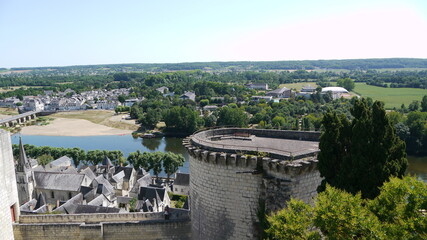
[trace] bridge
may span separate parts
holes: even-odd
[[[42,111],[29,111],[31,112],[27,112],[17,115],[13,116],[9,118],[3,119],[0,120],[0,126],[8,127],[12,127],[18,124],[22,124],[23,123],[31,120],[36,118],[36,115]]]

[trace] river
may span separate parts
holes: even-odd
[[[139,138],[135,139],[129,135],[96,136],[77,137],[61,136],[41,136],[14,134],[12,137],[12,143],[17,144],[19,143],[19,137],[22,136],[23,144],[30,144],[40,146],[46,146],[70,148],[77,147],[86,150],[121,150],[127,158],[129,153],[134,152],[138,150],[151,152],[156,151],[168,151],[180,154],[182,154],[186,160],[183,166],[179,168],[180,172],[189,173],[189,156],[182,144],[182,138],[159,138],[143,139]],[[416,174],[421,179],[427,182],[427,157],[416,157],[408,156],[409,166],[407,172],[410,174]]]

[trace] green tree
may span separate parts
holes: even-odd
[[[200,107],[205,107],[203,106],[209,105],[209,100],[207,99],[204,99],[200,100]]]
[[[148,154],[148,159],[149,167],[153,172],[153,173],[156,177],[157,180],[158,178],[158,176],[162,170],[162,166],[163,154],[162,152],[153,152]]]
[[[313,207],[307,204],[300,200],[291,199],[287,204],[287,207],[272,215],[267,217],[269,223],[269,227],[266,231],[267,239],[281,240],[296,239],[321,239],[320,233],[314,230],[314,224],[313,220],[314,216]]]
[[[427,95],[424,95],[421,102],[421,111],[423,112],[427,112]]]
[[[53,160],[53,157],[51,155],[47,154],[44,154],[40,156],[37,159],[38,163],[44,167],[48,164]]]
[[[177,172],[179,167],[183,165],[185,161],[184,157],[182,155],[173,153],[171,152],[166,152],[168,153],[163,153],[162,161],[163,163],[163,168],[165,172],[167,175],[167,180],[169,183],[169,179],[171,175]]]
[[[344,78],[342,79],[338,79],[337,82],[337,86],[345,88],[346,90],[351,91],[355,88],[355,84],[353,80],[349,78]]]
[[[144,126],[151,129],[155,127],[160,120],[162,116],[161,110],[160,112],[159,109],[149,108],[148,108],[146,113],[144,113],[140,119],[138,121]]]
[[[125,101],[126,100],[126,96],[124,95],[119,95],[118,97],[118,101],[122,103],[122,105]]]
[[[412,177],[405,177],[401,179],[393,176],[389,182],[385,182],[376,198],[372,200],[362,199],[360,193],[354,195],[327,185],[325,191],[319,194],[314,201],[314,207],[299,200],[290,199],[286,208],[268,217],[269,226],[266,231],[268,234],[267,239],[321,239],[318,231],[320,231],[323,239],[427,239],[427,218],[424,211],[427,207],[427,183]]]
[[[277,116],[273,118],[272,121],[273,126],[279,129],[281,129],[285,124],[286,123],[285,118],[284,118],[280,116]]]
[[[419,101],[414,100],[414,101],[411,102],[408,107],[409,111],[416,111],[418,110],[420,106]]]
[[[217,125],[220,126],[229,126],[246,127],[248,122],[248,117],[246,113],[241,109],[240,108],[222,107],[224,108],[221,108],[218,114]]]
[[[185,135],[191,134],[198,129],[198,121],[199,117],[196,111],[186,107],[176,106],[166,111],[164,118],[167,130],[167,131],[176,132]]]
[[[318,195],[315,204],[314,217],[313,221],[315,226],[319,228],[322,233],[327,236],[328,239],[384,239],[384,234],[380,226],[380,223],[373,213],[366,208],[360,194],[353,195],[344,191],[328,186],[325,191]]]
[[[368,106],[367,100],[363,99],[355,101],[351,111],[354,118],[351,122],[343,114],[339,115],[333,112],[329,112],[325,114],[322,122],[324,130],[320,138],[319,148],[321,150],[318,156],[319,162],[319,170],[321,175],[324,179],[318,189],[320,192],[325,189],[326,184],[342,189],[354,194],[361,191],[362,197],[371,199],[378,195],[379,189],[386,180],[391,176],[395,176],[402,177],[407,167],[407,162],[405,150],[405,144],[395,133],[394,127],[390,122],[386,114],[382,103],[377,101],[372,106]]]
[[[369,209],[374,213],[383,224],[383,226],[388,236],[393,236],[394,239],[427,239],[427,218],[421,209],[427,209],[427,184],[412,177],[407,176],[402,179],[395,178],[391,178],[389,182],[385,183],[382,188],[379,196],[368,204]]]

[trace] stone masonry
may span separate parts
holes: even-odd
[[[19,217],[19,209],[18,192],[17,192],[14,162],[12,152],[11,141],[9,132],[0,129],[0,235],[2,239],[14,239],[13,232],[13,222],[18,221]]]
[[[313,144],[302,142],[307,141],[315,142],[320,137],[318,133],[306,132],[246,129],[216,129],[197,133],[185,139],[183,143],[190,154],[190,204],[193,239],[258,239],[260,235],[258,212],[263,202],[267,212],[276,211],[286,206],[286,202],[292,197],[300,199],[309,203],[316,194],[316,189],[321,180],[317,167],[317,157],[318,148],[313,148]],[[245,141],[256,141],[256,137],[277,143],[281,139],[292,139],[292,145],[300,148],[297,153],[291,152],[289,146],[283,146],[283,150],[275,148],[272,155],[265,151],[265,147],[257,154],[252,146],[245,152]],[[226,142],[230,142],[229,138],[236,138],[232,145],[227,146]],[[221,139],[228,139],[222,142]]]

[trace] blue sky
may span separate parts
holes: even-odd
[[[153,63],[219,61],[251,61],[366,58],[405,57],[427,58],[427,1],[419,0],[321,0],[262,0],[217,0],[213,1],[197,0],[184,0],[178,1],[168,0],[121,0],[59,1],[0,0],[0,67],[22,67],[128,63]]]

